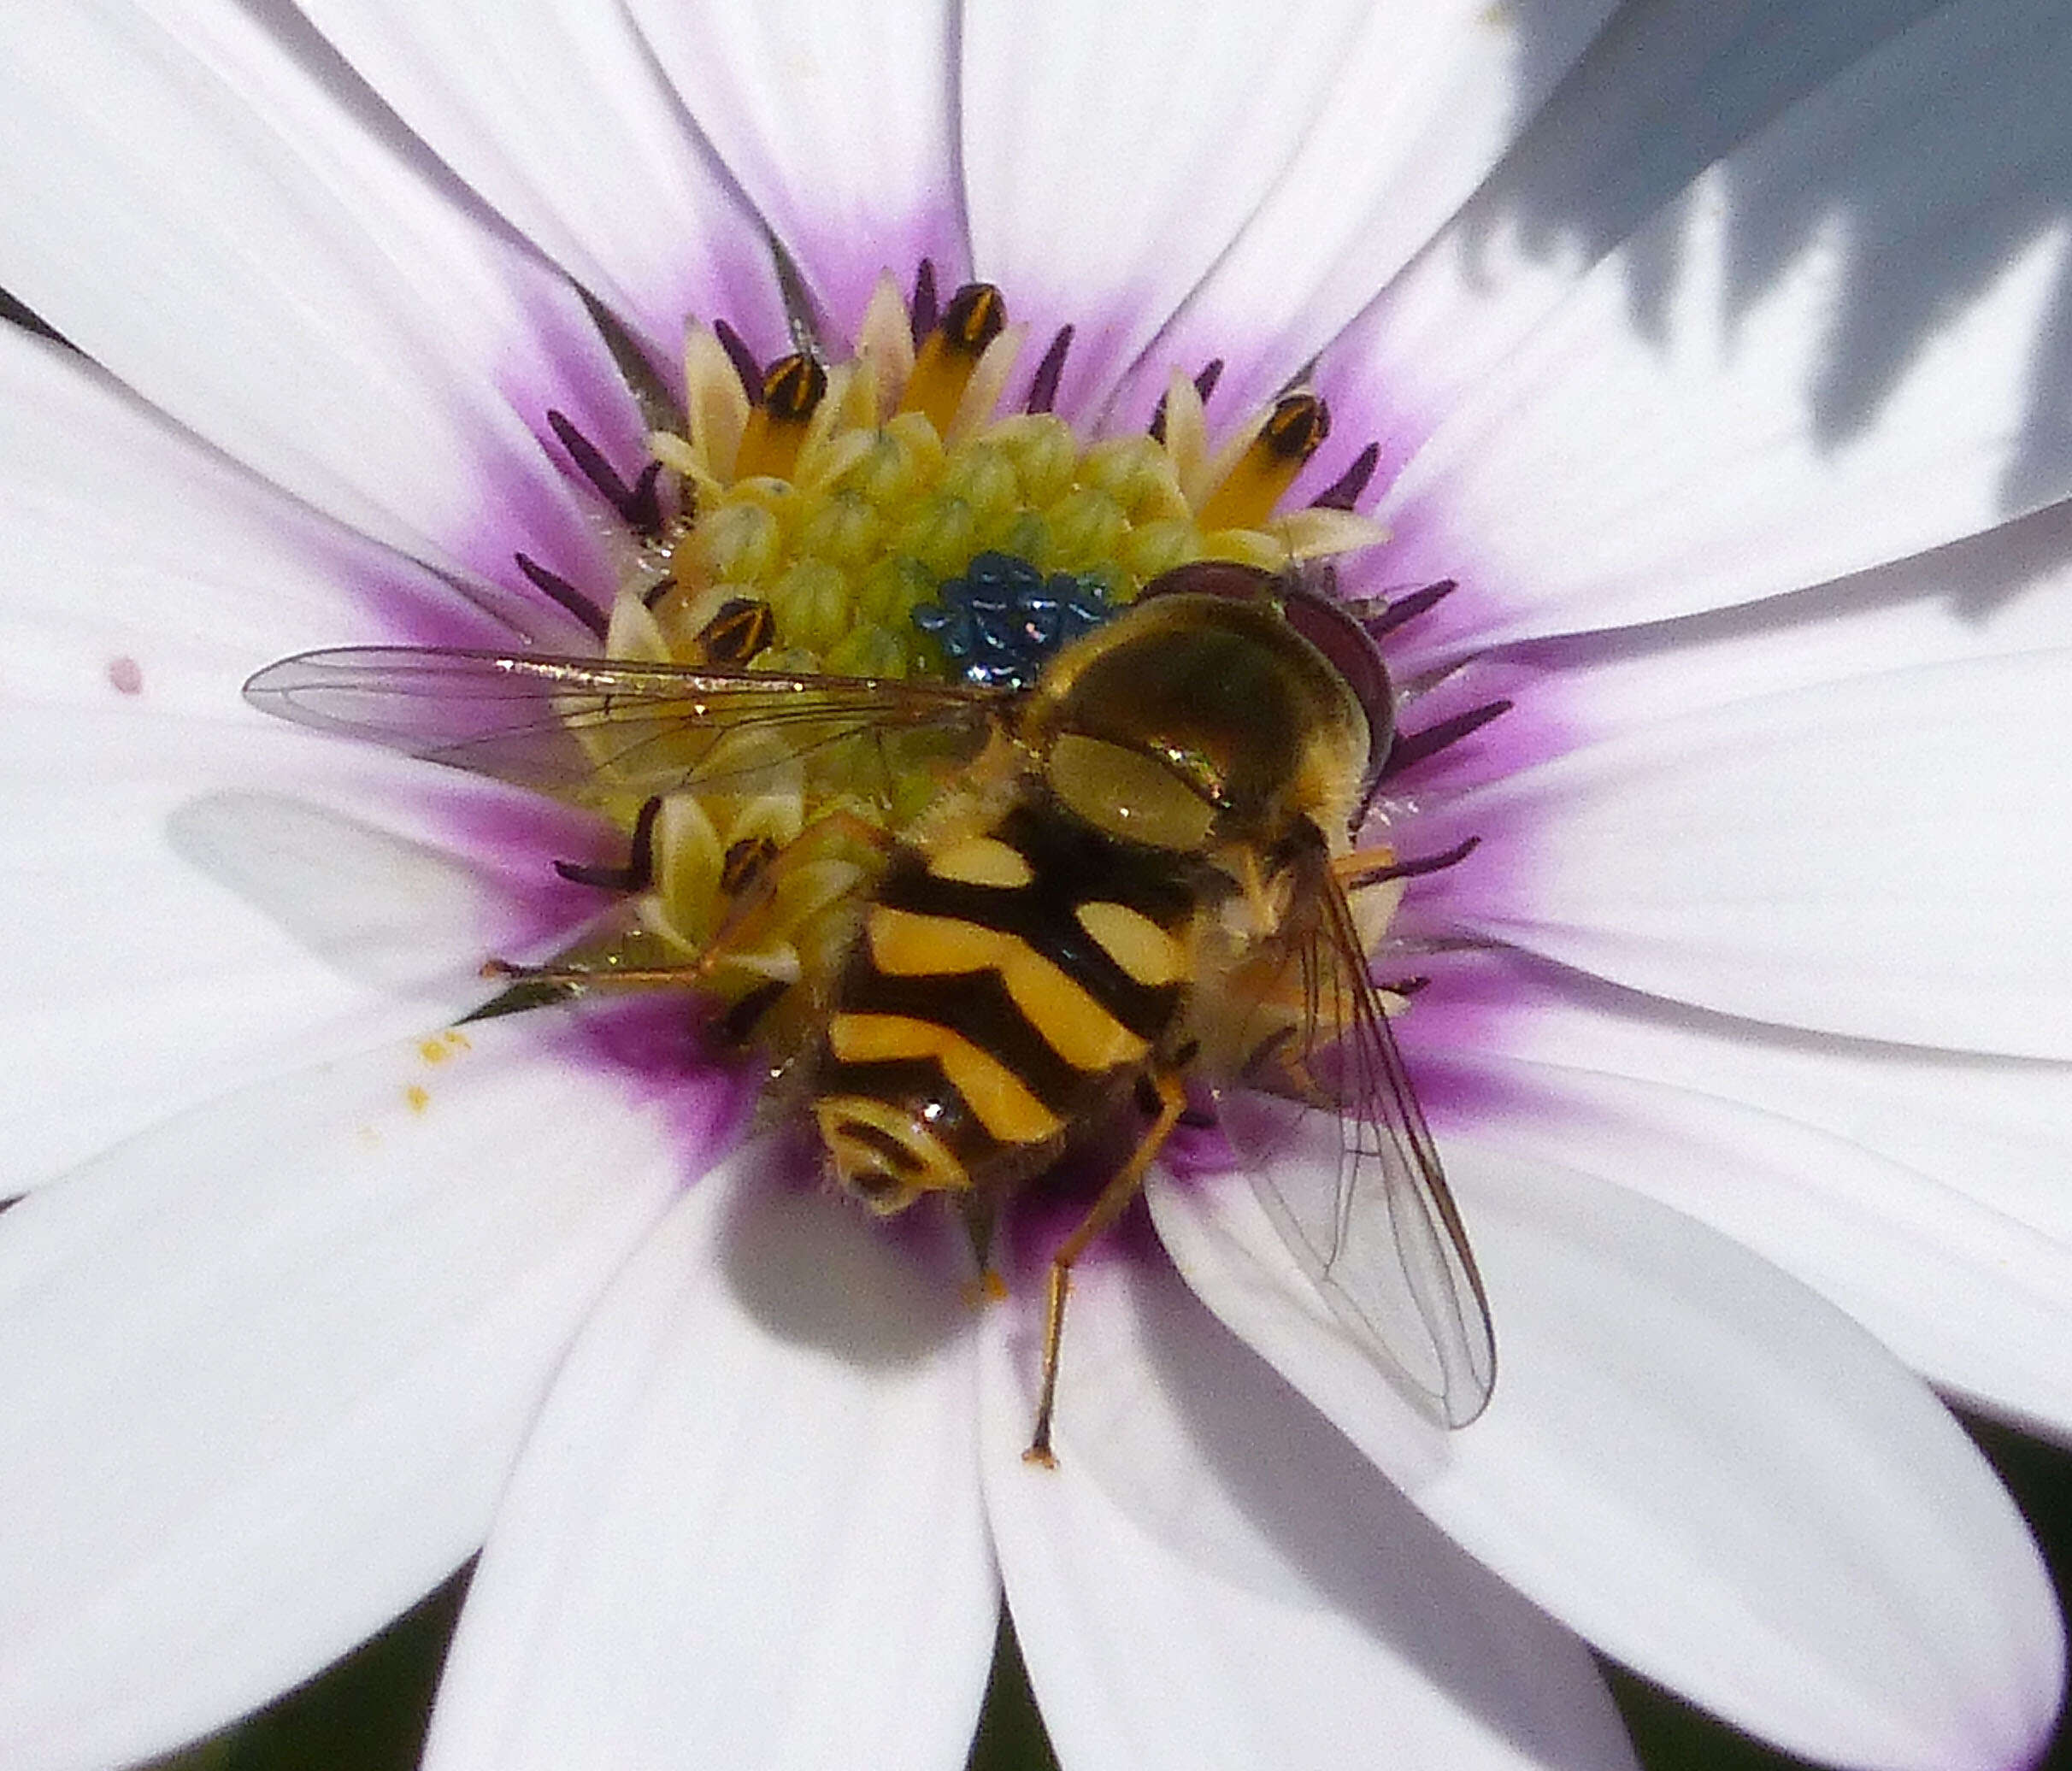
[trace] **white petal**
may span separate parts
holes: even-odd
[[[1335,370],[1352,372],[1395,450],[1423,438],[1595,264],[1698,175],[1787,108],[1934,7],[1940,0],[1823,0],[1783,8],[1719,7],[1705,0],[1653,0],[1624,5],[1528,128],[1516,148],[1326,357]],[[1633,256],[1629,286],[1639,311],[1659,303],[1663,271],[1644,250]],[[1358,396],[1343,390],[1333,399],[1351,418]],[[1828,169],[1845,181],[1849,167]]]
[[[1024,1462],[1033,1405],[1036,1309],[998,1307],[988,1313],[984,1372],[987,1494],[1017,1633],[1060,1762],[1071,1766],[1306,1766],[1339,1762],[1359,1743],[1407,1766],[1619,1768],[1633,1762],[1618,1719],[1582,1644],[1482,1569],[1414,1510],[1346,1442],[1201,1308],[1153,1247],[1139,1257],[1092,1257],[1079,1269],[1069,1314],[1054,1469]]]
[[[0,1215],[0,1381],[9,1430],[0,1442],[10,1522],[0,1542],[0,1737],[9,1765],[57,1770],[141,1758],[217,1725],[317,1669],[443,1578],[475,1544],[551,1372],[592,1298],[693,1162],[660,1109],[642,1109],[558,1016],[389,1050],[244,1092],[134,1143]]]
[[[717,176],[621,10],[571,0],[511,0],[486,9],[441,0],[303,0],[303,9],[414,130],[529,239],[633,327],[660,368],[676,368],[686,318],[724,316],[772,354],[782,347],[781,320],[761,230]]]
[[[1854,1324],[1758,1259],[1688,1220],[1579,1172],[1510,1158],[1456,1139],[1448,1161],[1497,1313],[1500,1362],[1497,1396],[1480,1421],[1451,1437],[1439,1463],[1399,1471],[1410,1497],[1467,1548],[1610,1654],[1787,1750],[1851,1766],[1922,1768],[2024,1763],[2048,1734],[2063,1676],[2063,1636],[2047,1576],[2016,1512],[1975,1449],[1930,1393]],[[1303,1283],[1244,1186],[1227,1180],[1153,1191],[1159,1230],[1192,1283],[1241,1333],[1265,1291]],[[1275,1362],[1387,1468],[1396,1441],[1345,1397],[1317,1396],[1300,1362]]]
[[[1004,286],[1015,315],[1031,321],[1039,340],[1068,321],[1077,328],[1058,406],[1062,412],[1099,399],[1225,249],[1290,162],[1352,41],[1364,6],[1338,0],[1281,13],[1238,0],[1164,0],[1117,8],[1075,0],[1034,13],[1002,0],[974,0],[962,13],[962,162],[974,270]]]
[[[0,333],[0,477],[9,486],[9,521],[0,531],[0,575],[11,591],[0,625],[0,679],[15,707],[0,786],[8,835],[1,897],[15,944],[13,982],[0,1025],[15,1062],[0,1192],[35,1185],[164,1116],[254,1080],[450,1018],[488,993],[474,973],[488,954],[527,955],[596,913],[597,896],[556,881],[550,861],[596,857],[595,825],[500,790],[286,733],[238,706],[238,686],[256,666],[289,650],[351,638],[509,644],[511,633],[432,574],[311,513],[198,444],[70,353],[8,327]]]
[[[2072,483],[2072,446],[2046,342],[2063,301],[2072,223],[2037,199],[2072,153],[2072,124],[2059,100],[2072,57],[2072,20],[2051,0],[1963,0],[1885,44],[1723,162],[1585,279],[1557,310],[1448,415],[1376,512],[1397,530],[1389,569],[1405,581],[1452,575],[1474,587],[1445,617],[1495,636],[1633,621],[1747,600],[1941,544],[2063,496]],[[1635,314],[1635,282],[1663,292]]]
[[[962,279],[968,260],[955,177],[953,9],[947,0],[911,0],[891,8],[868,0],[727,0],[693,7],[633,0],[629,9],[692,115],[768,225],[795,256],[834,325],[852,339],[878,277],[889,269],[905,287],[923,256],[933,259],[945,294]]]
[[[609,452],[638,449],[638,418],[573,291],[441,195],[436,175],[380,142],[288,48],[228,0],[109,0],[44,15],[8,10],[0,30],[0,282],[82,348],[186,426],[329,514],[432,562],[518,584],[510,555],[521,550],[579,584],[599,576],[602,556],[588,506],[541,450],[547,408],[560,409]]]
[[[237,712],[239,685],[259,666],[296,650],[357,641],[510,646],[519,636],[433,574],[323,519],[208,450],[71,352],[10,327],[0,329],[0,482],[7,485],[8,521],[0,529],[0,580],[8,589],[0,614],[0,680],[11,699],[105,711],[133,700],[157,710],[218,720]]]
[[[1647,627],[1569,637],[1498,656],[1535,680],[1506,688],[1528,701],[1544,698],[1563,747],[1650,726],[1673,716],[1780,691],[1922,666],[2055,650],[2072,645],[2072,503],[2062,503],[1963,541],[1820,586],[1737,609]]]
[[[759,1145],[697,1186],[625,1268],[571,1353],[512,1480],[465,1607],[438,1702],[426,1764],[434,1771],[609,1765],[627,1771],[691,1766],[956,1768],[963,1764],[981,1700],[997,1615],[998,1588],[979,1498],[969,1326],[939,1237],[926,1250],[781,1168]]]
[[[1235,416],[1267,399],[1362,310],[1470,193],[1526,126],[1613,9],[1612,0],[1571,0],[1558,7],[1493,8],[1478,0],[1386,0],[1369,8],[1288,168],[1132,376],[1127,409],[1148,413],[1175,365],[1190,374],[1219,356],[1227,366],[1216,392],[1216,409]]]
[[[1487,862],[1470,862],[1449,883],[1448,909],[1475,927],[1632,987],[1765,1021],[1877,1038],[2036,1056],[2072,1056],[2072,955],[2060,882],[2072,868],[2072,650],[1887,673],[1728,704],[1640,727],[1491,784],[1449,812],[1494,835]]]
[[[1563,977],[1498,956],[1448,974],[1419,1005],[1426,1102],[1443,1138],[1452,1129],[1514,1151],[1530,1150],[1620,1180],[1729,1234],[1838,1303],[1930,1380],[1997,1409],[2072,1433],[2072,1198],[2063,1184],[2066,1127],[2072,1123],[2072,1067],[1805,1036],[1708,1015]]]
[[[586,824],[515,794],[446,781],[421,764],[308,738],[259,720],[203,721],[110,695],[108,710],[15,707],[0,764],[0,906],[15,946],[0,1029],[12,1066],[0,1194],[35,1185],[167,1115],[267,1076],[451,1018],[494,993],[479,975],[486,956],[536,957],[596,913],[596,894],[557,880],[553,857],[594,858],[598,838]]]

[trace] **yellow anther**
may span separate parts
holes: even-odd
[[[763,475],[792,478],[809,422],[827,392],[828,380],[826,369],[809,354],[798,353],[779,359],[765,374],[761,401],[748,419],[737,456],[736,478]]]
[[[988,284],[971,284],[961,288],[952,297],[935,327],[921,344],[900,403],[900,410],[926,414],[940,434],[949,434],[968,385],[987,349],[1005,327],[1005,306],[998,289]]]
[[[1323,402],[1313,395],[1298,392],[1280,400],[1227,473],[1206,497],[1198,513],[1203,529],[1258,528],[1269,519],[1279,500],[1328,433],[1329,418]]]

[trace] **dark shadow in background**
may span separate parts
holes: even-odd
[[[1928,244],[1908,241],[1915,168],[1934,168],[1937,153],[1843,155],[1789,187],[1737,188],[1728,195],[1736,299],[1756,302],[1823,224],[1840,220],[1851,240],[1839,312],[1816,397],[1822,438],[1839,446],[1867,424],[1939,322],[1963,309],[2007,261],[2045,229],[2072,221],[2072,106],[2064,100],[2072,30],[2052,0],[1993,0],[1946,60],[1945,103],[1930,103],[1904,122],[1909,130],[1955,119],[1951,144],[1988,159],[2023,143],[2021,172],[1992,209],[1957,217]],[[1602,256],[1712,162],[1858,60],[1939,9],[1933,0],[1642,0],[1623,7],[1560,85],[1467,210],[1469,240],[1513,226],[1528,250]],[[2060,497],[2072,476],[2072,268],[2062,271],[2031,353],[2033,393],[2002,496],[2010,513]],[[244,0],[255,18],[331,79],[368,122],[463,206],[508,236],[509,229],[436,161],[282,0]],[[1499,0],[1503,26],[1516,33],[1521,72],[1528,75],[1560,60],[1575,0]],[[1679,270],[1671,251],[1631,267],[1631,313],[1642,331],[1658,322]],[[52,327],[0,292],[0,315],[49,333]]]
[[[2047,229],[2072,222],[2072,105],[2065,102],[2072,42],[2063,8],[2031,3],[1941,9],[1976,16],[1941,56],[1939,97],[1895,124],[1902,136],[1945,132],[1936,150],[1840,156],[1789,186],[1742,182],[1728,192],[1732,279],[1737,309],[1755,303],[1822,227],[1839,221],[1849,239],[1839,313],[1815,396],[1822,441],[1839,447],[1866,426],[1936,327],[1985,290],[2000,268]],[[1529,250],[1603,256],[1706,167],[1849,66],[1940,9],[1928,0],[1646,0],[1624,8],[1569,76],[1469,208],[1470,237],[1510,224]],[[2001,489],[2004,509],[2015,513],[2063,496],[2072,461],[2072,269],[2062,267],[2031,355],[2032,392],[2016,456]],[[1955,216],[1930,241],[1910,241],[1916,175],[1934,176],[1943,157],[1969,156],[2018,167],[1992,209]],[[1670,255],[1634,262],[1628,285],[1633,318],[1643,332],[1658,325],[1680,268]],[[1516,0],[1515,20],[1532,60],[1537,20],[1552,16],[1533,0]]]

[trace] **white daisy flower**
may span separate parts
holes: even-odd
[[[962,1764],[1004,1603],[1064,1766],[1323,1763],[1362,1752],[1451,1768],[1629,1764],[1587,1643],[1787,1750],[1847,1767],[2018,1766],[2049,1736],[2064,1674],[2050,1581],[2012,1505],[1930,1387],[2057,1434],[2072,1426],[2072,1220],[2060,1179],[2072,1085],[2067,917],[2072,437],[2064,410],[2072,21],[2051,0],[1820,5],[1751,15],[1667,0],[1323,0],[1288,17],[1236,0],[1114,7],[562,0],[77,0],[0,15],[0,284],[70,343],[0,334],[12,1074],[0,1242],[0,1758],[49,1771],[134,1762],[223,1725],[341,1655],[481,1550],[426,1749],[431,1767]],[[1069,1218],[1017,1201],[998,1227],[1007,1297],[978,1307],[968,1239],[927,1205],[880,1221],[783,1161],[676,991],[481,1019],[484,960],[634,963],[716,945],[698,982],[727,1003],[830,968],[867,860],[831,850],[786,872],[751,941],[725,873],[795,849],[833,797],[664,796],[624,877],[642,803],[621,780],[580,805],[266,718],[239,691],[262,666],[344,644],[696,657],[774,610],[768,667],[914,672],[962,662],[950,588],[989,550],[1120,603],[1183,561],[1335,555],[1341,591],[1374,616],[1406,705],[1381,807],[1392,848],[1455,863],[1404,882],[1379,974],[1482,1274],[1500,1365],[1480,1418],[1444,1425],[1325,1303],[1242,1174],[1172,1166],[1075,1271],[1051,1468],[1027,1460],[1045,1333],[1041,1269]],[[945,366],[927,309],[980,279],[1027,344]],[[1246,450],[1288,387],[1323,400],[1282,468]]]

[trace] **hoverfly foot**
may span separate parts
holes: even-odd
[[[1005,1282],[993,1268],[988,1267],[974,1278],[965,1282],[960,1289],[962,1300],[967,1308],[975,1309],[1006,1300],[1010,1291]]]

